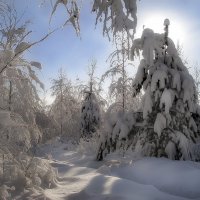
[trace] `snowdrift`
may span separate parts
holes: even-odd
[[[51,148],[51,154],[53,158],[51,164],[52,166],[57,168],[60,177],[56,188],[51,189],[47,189],[44,191],[44,195],[47,199],[52,200],[114,200],[153,200],[157,199],[168,200],[173,200],[200,199],[200,163],[189,161],[174,161],[164,158],[145,158],[133,161],[130,157],[121,158],[117,153],[109,155],[105,160],[101,162],[95,161],[93,156],[81,154],[75,151],[66,151],[66,144],[61,145],[55,145],[50,148],[46,145],[44,150],[46,154]]]

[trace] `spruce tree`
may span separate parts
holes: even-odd
[[[104,135],[101,142],[98,153],[97,158],[99,160],[103,159],[104,155],[121,147],[125,149],[131,149],[137,153],[144,156],[167,157],[171,159],[177,159],[188,160],[196,159],[192,149],[199,134],[199,122],[200,110],[196,100],[198,100],[194,81],[187,68],[182,61],[173,42],[168,36],[168,30],[170,22],[167,18],[164,22],[165,29],[165,33],[163,34],[154,33],[153,30],[147,28],[143,30],[141,38],[134,40],[131,52],[132,56],[134,57],[142,52],[143,58],[140,62],[136,76],[133,83],[134,96],[140,93],[143,88],[144,94],[142,102],[141,112],[134,113],[131,117],[129,115],[125,115],[114,122],[112,120],[108,120],[104,130]]]
[[[94,59],[91,64],[89,75],[90,78],[88,91],[87,88],[84,92],[85,94],[85,98],[82,105],[81,112],[81,137],[84,138],[88,139],[89,138],[95,133],[100,124],[100,112],[99,103],[95,94],[94,88],[95,80],[94,73],[96,66],[96,62]]]
[[[99,127],[100,119],[100,112],[97,100],[95,94],[91,92],[86,92],[86,95],[82,106],[81,115],[81,136],[84,138],[88,138],[92,137],[92,135],[97,131],[95,130]]]

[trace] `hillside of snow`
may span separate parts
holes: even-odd
[[[33,199],[60,200],[134,200],[153,200],[157,199],[161,200],[173,200],[200,199],[200,163],[197,163],[189,161],[173,161],[163,158],[145,158],[134,161],[128,157],[121,158],[123,157],[116,155],[111,155],[105,160],[101,162],[94,160],[94,157],[89,154],[85,155],[79,151],[72,151],[73,147],[59,142],[52,144],[47,144],[40,148],[38,155],[46,157],[51,157],[50,161],[52,166],[57,169],[59,178],[58,178],[56,187],[52,189],[47,189],[40,194],[33,196],[29,195],[29,198]],[[26,199],[27,196],[21,196],[16,199]]]

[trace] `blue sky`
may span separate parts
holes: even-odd
[[[83,80],[87,80],[87,68],[89,61],[93,58],[97,58],[97,75],[101,75],[108,68],[108,64],[105,62],[109,54],[112,50],[112,43],[102,36],[101,24],[95,30],[95,15],[91,13],[91,0],[84,0],[81,12],[80,20],[81,30],[81,39],[76,36],[75,32],[71,26],[68,26],[63,29],[58,31],[52,35],[47,40],[32,48],[26,56],[31,60],[36,60],[41,62],[43,67],[42,72],[39,74],[40,78],[44,83],[47,90],[50,88],[50,78],[53,78],[57,76],[59,68],[63,68],[69,78],[74,79],[78,77]],[[199,13],[200,4],[200,0],[142,0],[138,2],[138,23],[136,37],[141,35],[143,24],[146,27],[152,28],[157,32],[163,32],[163,22],[165,18],[169,18],[171,23],[170,28],[170,37],[175,40],[175,44],[178,40],[183,46],[184,57],[188,60],[191,65],[200,61],[199,51],[200,47],[200,11]],[[29,19],[32,21],[30,28],[33,32],[30,38],[31,42],[39,39],[49,31],[49,20],[51,9],[51,7],[47,4],[41,7],[39,6],[42,0],[16,0],[15,3],[18,11],[21,12],[26,11],[23,19]],[[60,6],[52,19],[51,28],[60,26],[65,21],[65,10]],[[49,93],[47,94],[48,101],[51,101]],[[135,68],[133,72],[137,69]]]

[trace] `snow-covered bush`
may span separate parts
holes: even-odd
[[[0,135],[1,139],[0,144],[0,191],[2,191],[0,198],[7,197],[18,193],[23,191],[24,188],[29,189],[34,187],[41,188],[47,188],[55,186],[56,180],[56,174],[50,165],[48,161],[32,156],[28,156],[27,152],[33,145],[37,144],[40,136],[40,132],[34,127],[31,131],[29,128],[19,115],[11,113],[8,111],[1,111],[0,114],[1,123],[0,124]],[[15,190],[12,189],[14,185]]]
[[[135,113],[134,116],[135,120],[131,127],[124,126],[126,123],[123,115],[120,115],[115,122],[107,127],[104,134],[106,136],[102,142],[99,150],[98,159],[102,159],[105,149],[110,150],[115,150],[118,143],[121,145],[123,140],[125,139],[126,148],[131,148],[142,155],[147,156],[154,156],[159,157],[164,156],[173,159],[181,159],[185,160],[192,159],[197,159],[197,157],[193,154],[192,147],[197,140],[200,134],[200,125],[199,121],[200,117],[199,108],[197,104],[197,95],[194,81],[187,68],[183,63],[172,40],[168,36],[168,20],[165,24],[165,34],[154,33],[151,29],[144,29],[141,38],[134,41],[131,52],[133,57],[142,51],[143,58],[140,63],[135,79],[133,83],[134,95],[135,96],[143,89],[145,93],[143,97],[141,109],[142,113]]]
[[[56,186],[57,172],[50,166],[49,162],[43,159],[34,157],[27,156],[27,154],[23,153],[18,154],[17,156],[13,156],[11,153],[3,151],[3,153],[1,150],[0,155],[2,159],[3,167],[1,165],[0,170],[0,188],[5,191],[5,188],[10,189],[9,186],[15,188],[12,193],[8,192],[13,196],[18,194],[24,191],[24,189],[28,189],[37,188],[35,189],[44,188],[51,188]],[[7,188],[4,184],[9,187]],[[1,192],[0,195],[2,195]]]
[[[100,130],[100,140],[97,154],[97,158],[98,160],[102,160],[108,153],[118,150],[126,151],[130,146],[134,146],[135,142],[134,136],[137,134],[138,128],[132,128],[137,124],[139,124],[139,119],[141,119],[141,113],[139,113],[131,111],[127,112],[123,112],[123,110],[119,110],[119,109],[116,110],[112,109],[116,106],[111,106],[108,110],[105,117],[103,124]],[[131,131],[131,136],[130,134]]]
[[[27,152],[32,146],[36,145],[41,137],[40,132],[36,127],[30,127],[23,121],[22,117],[17,114],[12,113],[8,111],[0,111],[0,135],[1,139],[0,144],[0,191],[2,191],[0,198],[6,197],[7,194],[12,195],[22,192],[25,188],[29,189],[35,187],[50,187],[55,186],[56,175],[48,162],[33,156],[28,156]],[[10,188],[14,186],[15,190]]]
[[[13,115],[15,114],[8,112],[10,111],[0,111],[0,120],[1,118],[0,128],[1,146],[4,147],[5,147],[11,151],[12,153],[17,155],[20,151],[22,151],[26,152],[31,146],[31,135],[29,131],[28,127],[26,124],[19,115]]]

